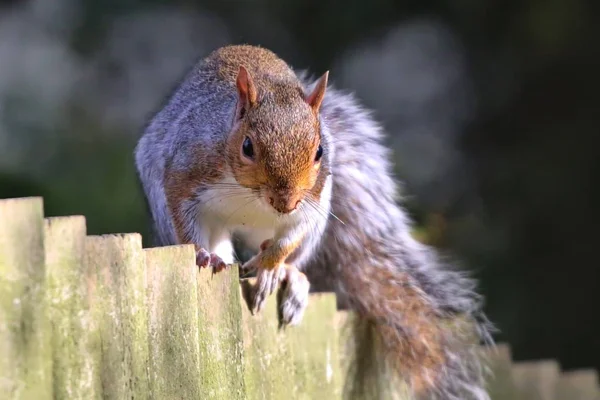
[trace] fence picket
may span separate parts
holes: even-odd
[[[88,236],[86,243],[87,268],[91,268],[96,274],[96,286],[92,292],[92,315],[99,330],[102,350],[101,354],[100,377],[103,390],[103,398],[116,399],[144,399],[149,397],[148,368],[148,332],[146,298],[146,276],[145,255],[141,246],[141,236],[137,234]]]
[[[215,274],[210,269],[203,269],[196,274],[197,279],[199,320],[199,339],[201,362],[200,376],[203,398],[212,399],[246,399],[246,391],[244,378],[243,351],[242,337],[239,276],[238,268],[234,266]],[[191,260],[195,260],[192,253]]]
[[[295,375],[294,382],[297,389],[297,399],[329,399],[340,398],[339,383],[340,377],[338,329],[336,322],[336,298],[334,294],[328,293],[326,294],[312,294],[309,298],[309,303],[302,321],[299,325],[287,327],[285,332],[292,355]]]
[[[196,267],[194,261],[193,246],[173,246],[161,248],[145,249],[147,271],[149,319],[148,323],[150,355],[149,359],[151,399],[202,399],[199,376],[200,366],[198,335],[198,316],[196,278]]]
[[[272,295],[267,298],[265,308],[255,315],[250,314],[246,301],[241,298],[240,302],[242,311],[245,378],[248,399],[294,399],[299,389],[294,381],[293,357],[288,345],[284,332],[280,330],[278,325],[276,297]],[[244,293],[249,293],[250,289],[255,283],[255,279],[247,279],[242,282],[242,289]]]
[[[600,383],[597,371],[593,370],[578,370],[576,371],[566,372],[562,374],[558,382],[557,393],[556,400],[568,399],[569,400],[600,400]]]
[[[510,348],[505,344],[499,344],[491,348],[485,350],[485,354],[490,370],[491,374],[488,375],[488,390],[493,400],[517,400],[519,395],[512,374],[512,361]]]
[[[97,362],[99,351],[96,330],[91,329],[90,311],[84,254],[86,235],[86,222],[84,217],[76,216],[72,217],[46,218],[44,238],[45,242],[48,313],[52,327],[53,378],[54,398],[64,399],[83,400],[99,398],[101,394],[100,382],[98,378]]]
[[[560,372],[560,368],[557,362],[552,360],[543,360],[539,361],[521,362],[514,365],[512,376],[520,394],[520,399],[535,400],[554,400],[556,393],[556,387]]]
[[[9,399],[30,399],[43,400],[52,398],[52,357],[50,344],[51,334],[45,298],[45,270],[43,234],[43,203],[41,198],[16,199],[0,200],[0,392]]]

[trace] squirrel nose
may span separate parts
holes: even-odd
[[[300,202],[299,200],[295,200],[287,201],[283,200],[279,206],[280,207],[276,207],[277,210],[283,213],[289,213],[295,210]]]
[[[284,213],[289,213],[293,211],[297,208],[300,203],[300,199],[294,198],[295,197],[284,196],[275,198],[274,196],[268,196],[267,198],[270,204],[273,208],[279,212]]]
[[[298,206],[300,204],[300,200],[294,200],[296,201],[292,201],[293,207],[289,210],[291,211],[295,210]]]

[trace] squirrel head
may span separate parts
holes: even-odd
[[[310,93],[306,94],[298,81],[286,80],[270,80],[265,76],[260,82],[266,87],[257,87],[253,79],[246,68],[241,66],[237,76],[236,83],[238,99],[233,122],[233,128],[228,141],[227,157],[235,178],[240,185],[252,189],[259,197],[280,214],[290,214],[306,199],[318,202],[326,178],[329,173],[329,164],[327,143],[321,136],[319,113],[327,85],[328,73],[323,75]]]

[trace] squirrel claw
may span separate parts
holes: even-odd
[[[210,253],[210,263],[213,268],[213,273],[217,273],[227,268],[228,266],[221,258],[214,253]]]
[[[208,268],[211,262],[211,255],[209,252],[202,248],[200,248],[197,253],[196,256],[196,263],[199,268]]]
[[[246,274],[248,274],[259,268],[258,267],[256,261],[256,257],[253,257],[241,266],[241,270]]]
[[[241,266],[241,270],[245,273],[248,274],[255,271],[259,269],[259,266],[257,262],[257,256],[254,256],[249,260]],[[273,243],[273,239],[267,239],[260,245],[260,249],[261,253],[263,251]]]
[[[266,298],[274,292],[285,275],[285,268],[281,264],[272,269],[265,269],[259,268],[257,278],[255,290],[252,302],[251,310],[253,314],[261,312],[266,302]]]
[[[301,321],[308,303],[310,284],[306,276],[295,267],[289,266],[286,270],[286,275],[277,296],[278,306],[278,314],[280,327],[288,325],[298,325]]]
[[[196,263],[199,268],[204,268],[213,267],[213,273],[219,272],[227,268],[228,266],[219,256],[214,253],[209,253],[206,249],[201,248],[196,255]]]
[[[260,250],[263,251],[267,248],[271,246],[273,242],[273,239],[268,239],[264,241],[263,241],[260,246]]]

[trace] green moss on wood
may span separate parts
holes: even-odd
[[[203,399],[246,399],[246,389],[244,379],[244,371],[239,282],[239,273],[237,267],[231,267],[214,275],[210,269],[203,269],[197,272],[199,336],[201,366],[200,379]]]
[[[314,294],[310,296],[308,306],[301,324],[285,328],[289,347],[292,355],[294,372],[295,391],[295,399],[328,399],[341,398],[341,373],[339,355],[339,335],[336,317],[336,298],[334,294]]]
[[[494,373],[488,377],[488,391],[492,399],[505,400],[514,399],[518,399],[518,392],[512,377],[512,360],[510,348],[502,343],[493,348],[487,349],[486,354],[486,359],[490,369]]]
[[[353,313],[337,311],[334,294],[312,294],[303,321],[299,326],[278,329],[276,294],[269,297],[265,309],[257,315],[251,316],[240,290],[253,284],[253,280],[244,280],[240,286],[237,266],[217,274],[196,268],[193,245],[185,245],[143,250],[139,234],[86,236],[85,218],[81,217],[49,218],[44,223],[41,198],[0,200],[0,375],[0,397],[11,399],[289,399],[344,399],[347,382],[363,387],[371,385],[386,398],[408,398],[403,391],[388,393],[389,382],[375,357],[362,358],[372,362],[374,375],[353,380],[347,369],[354,356],[373,354],[378,341],[369,339],[368,324],[361,323]],[[509,400],[570,398],[574,400],[595,399],[600,393],[596,371],[562,372],[555,361],[512,364],[509,347],[500,344],[496,349],[486,349],[492,373],[488,387],[493,400]],[[359,347],[356,337],[366,338]]]
[[[340,359],[343,379],[342,388],[342,398],[356,400],[367,400],[378,398],[396,400],[407,400],[411,398],[406,383],[393,374],[386,362],[385,348],[373,324],[361,318],[355,312],[338,312],[337,320],[339,325]]]
[[[145,250],[147,271],[148,292],[150,364],[150,379],[151,397],[157,399],[201,399],[199,350],[198,337],[198,315],[196,279],[197,268],[195,262],[193,246],[173,246]]]
[[[269,297],[264,310],[254,316],[249,312],[246,301],[242,301],[245,357],[245,379],[249,399],[340,399],[343,395],[342,388],[344,381],[341,357],[341,349],[344,344],[341,335],[342,321],[346,319],[347,313],[337,311],[335,293],[310,294],[308,306],[301,324],[279,329],[277,317],[277,306],[275,294]],[[254,278],[242,281],[243,293],[249,293],[255,282]]]
[[[143,399],[149,397],[148,368],[148,328],[146,298],[146,270],[144,253],[141,246],[141,236],[137,234],[122,235],[89,236],[86,241],[86,252],[87,268],[92,268],[96,274],[95,287],[91,294],[92,315],[99,330],[101,348],[100,377],[104,399]]]
[[[248,399],[269,399],[294,398],[297,390],[294,380],[294,372],[292,355],[287,345],[285,335],[278,330],[276,302],[275,295],[270,295],[264,308],[260,313],[252,315],[248,309],[245,300],[240,299],[243,320],[245,368],[245,379]],[[251,280],[243,282],[248,285]]]
[[[40,400],[52,398],[50,327],[46,311],[43,230],[43,204],[41,198],[0,200],[0,392],[4,398],[15,399],[33,399]]]
[[[97,361],[99,354],[97,331],[92,328],[87,280],[88,274],[84,261],[86,226],[84,217],[77,216],[73,217],[51,218],[45,219],[45,242],[48,312],[52,327],[53,385],[55,399],[88,399],[101,398]]]

